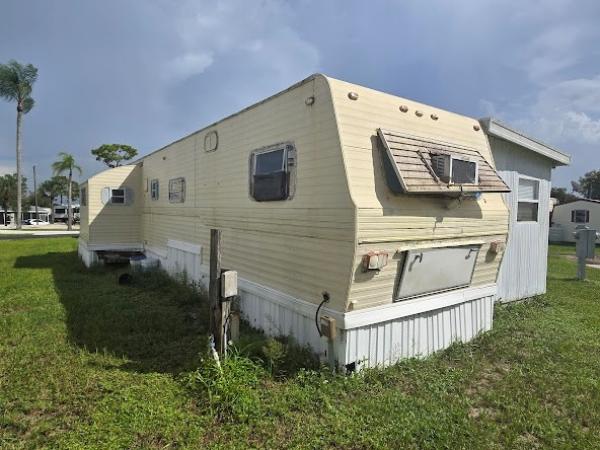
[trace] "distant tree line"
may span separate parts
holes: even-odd
[[[556,187],[551,189],[551,197],[556,198],[559,202],[561,204],[567,203],[585,198],[590,199],[600,200],[600,170],[593,170],[586,173],[576,181],[572,181],[571,184],[572,192],[568,192],[566,187]]]

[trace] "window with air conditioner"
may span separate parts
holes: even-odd
[[[293,197],[295,180],[295,149],[293,145],[289,144],[282,144],[265,149],[257,150],[251,154],[250,163],[250,194],[256,200],[261,202],[286,200]]]
[[[538,222],[539,197],[539,180],[521,177],[519,180],[518,189],[517,222]]]
[[[431,154],[431,165],[433,170],[439,179],[450,184],[478,184],[478,163],[469,159],[448,154]]]

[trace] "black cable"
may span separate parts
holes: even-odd
[[[318,320],[320,310],[324,304],[329,302],[330,300],[330,296],[328,292],[323,292],[322,297],[323,295],[323,299],[319,305],[316,311],[315,318],[315,324],[318,331],[320,338],[321,336],[322,338],[323,334],[321,331]]]

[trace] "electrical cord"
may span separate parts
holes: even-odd
[[[330,300],[330,296],[328,292],[323,292],[322,295],[323,299],[319,305],[316,311],[315,318],[315,324],[318,331],[320,337],[324,336],[320,328],[318,320],[319,316],[319,313],[321,309],[324,304],[329,302]]]

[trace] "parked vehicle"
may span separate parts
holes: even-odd
[[[49,222],[39,219],[27,219],[22,222],[26,225],[42,226],[49,225]]]

